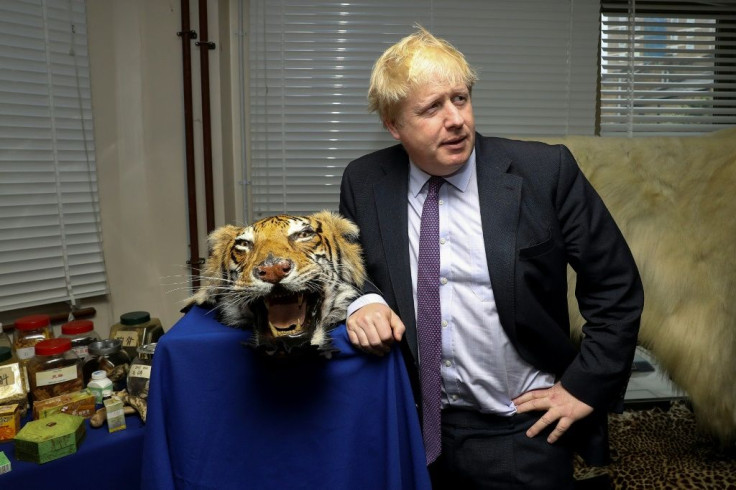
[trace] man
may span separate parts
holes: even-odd
[[[347,326],[352,343],[374,354],[384,354],[395,341],[402,343],[420,397],[429,471],[435,488],[570,488],[572,484],[572,452],[577,449],[590,462],[604,462],[607,457],[606,412],[623,395],[633,359],[643,302],[642,287],[633,257],[608,211],[565,147],[479,136],[475,131],[470,91],[477,77],[458,50],[421,28],[386,51],[374,65],[369,93],[370,105],[399,144],[352,161],[344,171],[339,211],[359,225],[371,286],[350,308]],[[568,263],[578,272],[576,296],[586,323],[580,348],[570,342],[566,274]],[[441,415],[433,415],[432,369],[441,381]],[[438,237],[424,241],[420,236],[437,227],[433,214],[439,217]],[[435,356],[430,338],[440,338]],[[432,434],[441,422],[441,439]],[[439,304],[437,313],[424,312]],[[435,285],[425,286],[427,274]]]

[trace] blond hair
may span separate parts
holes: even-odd
[[[477,80],[477,75],[467,62],[463,54],[448,42],[434,36],[421,26],[417,26],[417,31],[401,40],[386,50],[378,59],[373,67],[368,95],[370,112],[377,112],[383,123],[396,121],[401,103],[415,87],[432,83],[441,84],[447,83],[454,84],[463,83],[470,91]]]

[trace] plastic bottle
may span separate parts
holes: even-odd
[[[71,341],[66,338],[55,338],[41,341],[35,345],[35,356],[28,361],[27,369],[31,395],[34,401],[38,401],[64,394],[82,390],[84,386],[82,372],[82,362],[71,350]]]
[[[88,348],[89,344],[100,340],[100,336],[94,329],[94,323],[89,320],[74,320],[66,323],[61,326],[61,337],[70,339],[72,343],[72,349],[80,359],[84,359],[88,354]]]
[[[87,385],[87,390],[95,396],[95,404],[102,404],[105,397],[112,395],[113,389],[113,383],[107,376],[106,371],[102,370],[92,372],[91,379]]]

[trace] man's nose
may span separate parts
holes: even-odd
[[[445,120],[447,127],[458,127],[464,125],[464,118],[459,108],[454,104],[450,100],[445,106],[446,116]]]

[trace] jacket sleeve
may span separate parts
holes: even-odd
[[[597,409],[605,409],[621,398],[626,388],[634,355],[643,306],[643,289],[638,270],[630,250],[622,234],[602,200],[585,177],[567,148],[560,145],[560,165],[555,205],[565,243],[568,262],[577,274],[576,297],[580,311],[585,321],[579,353],[561,377],[561,383],[572,395]]]

